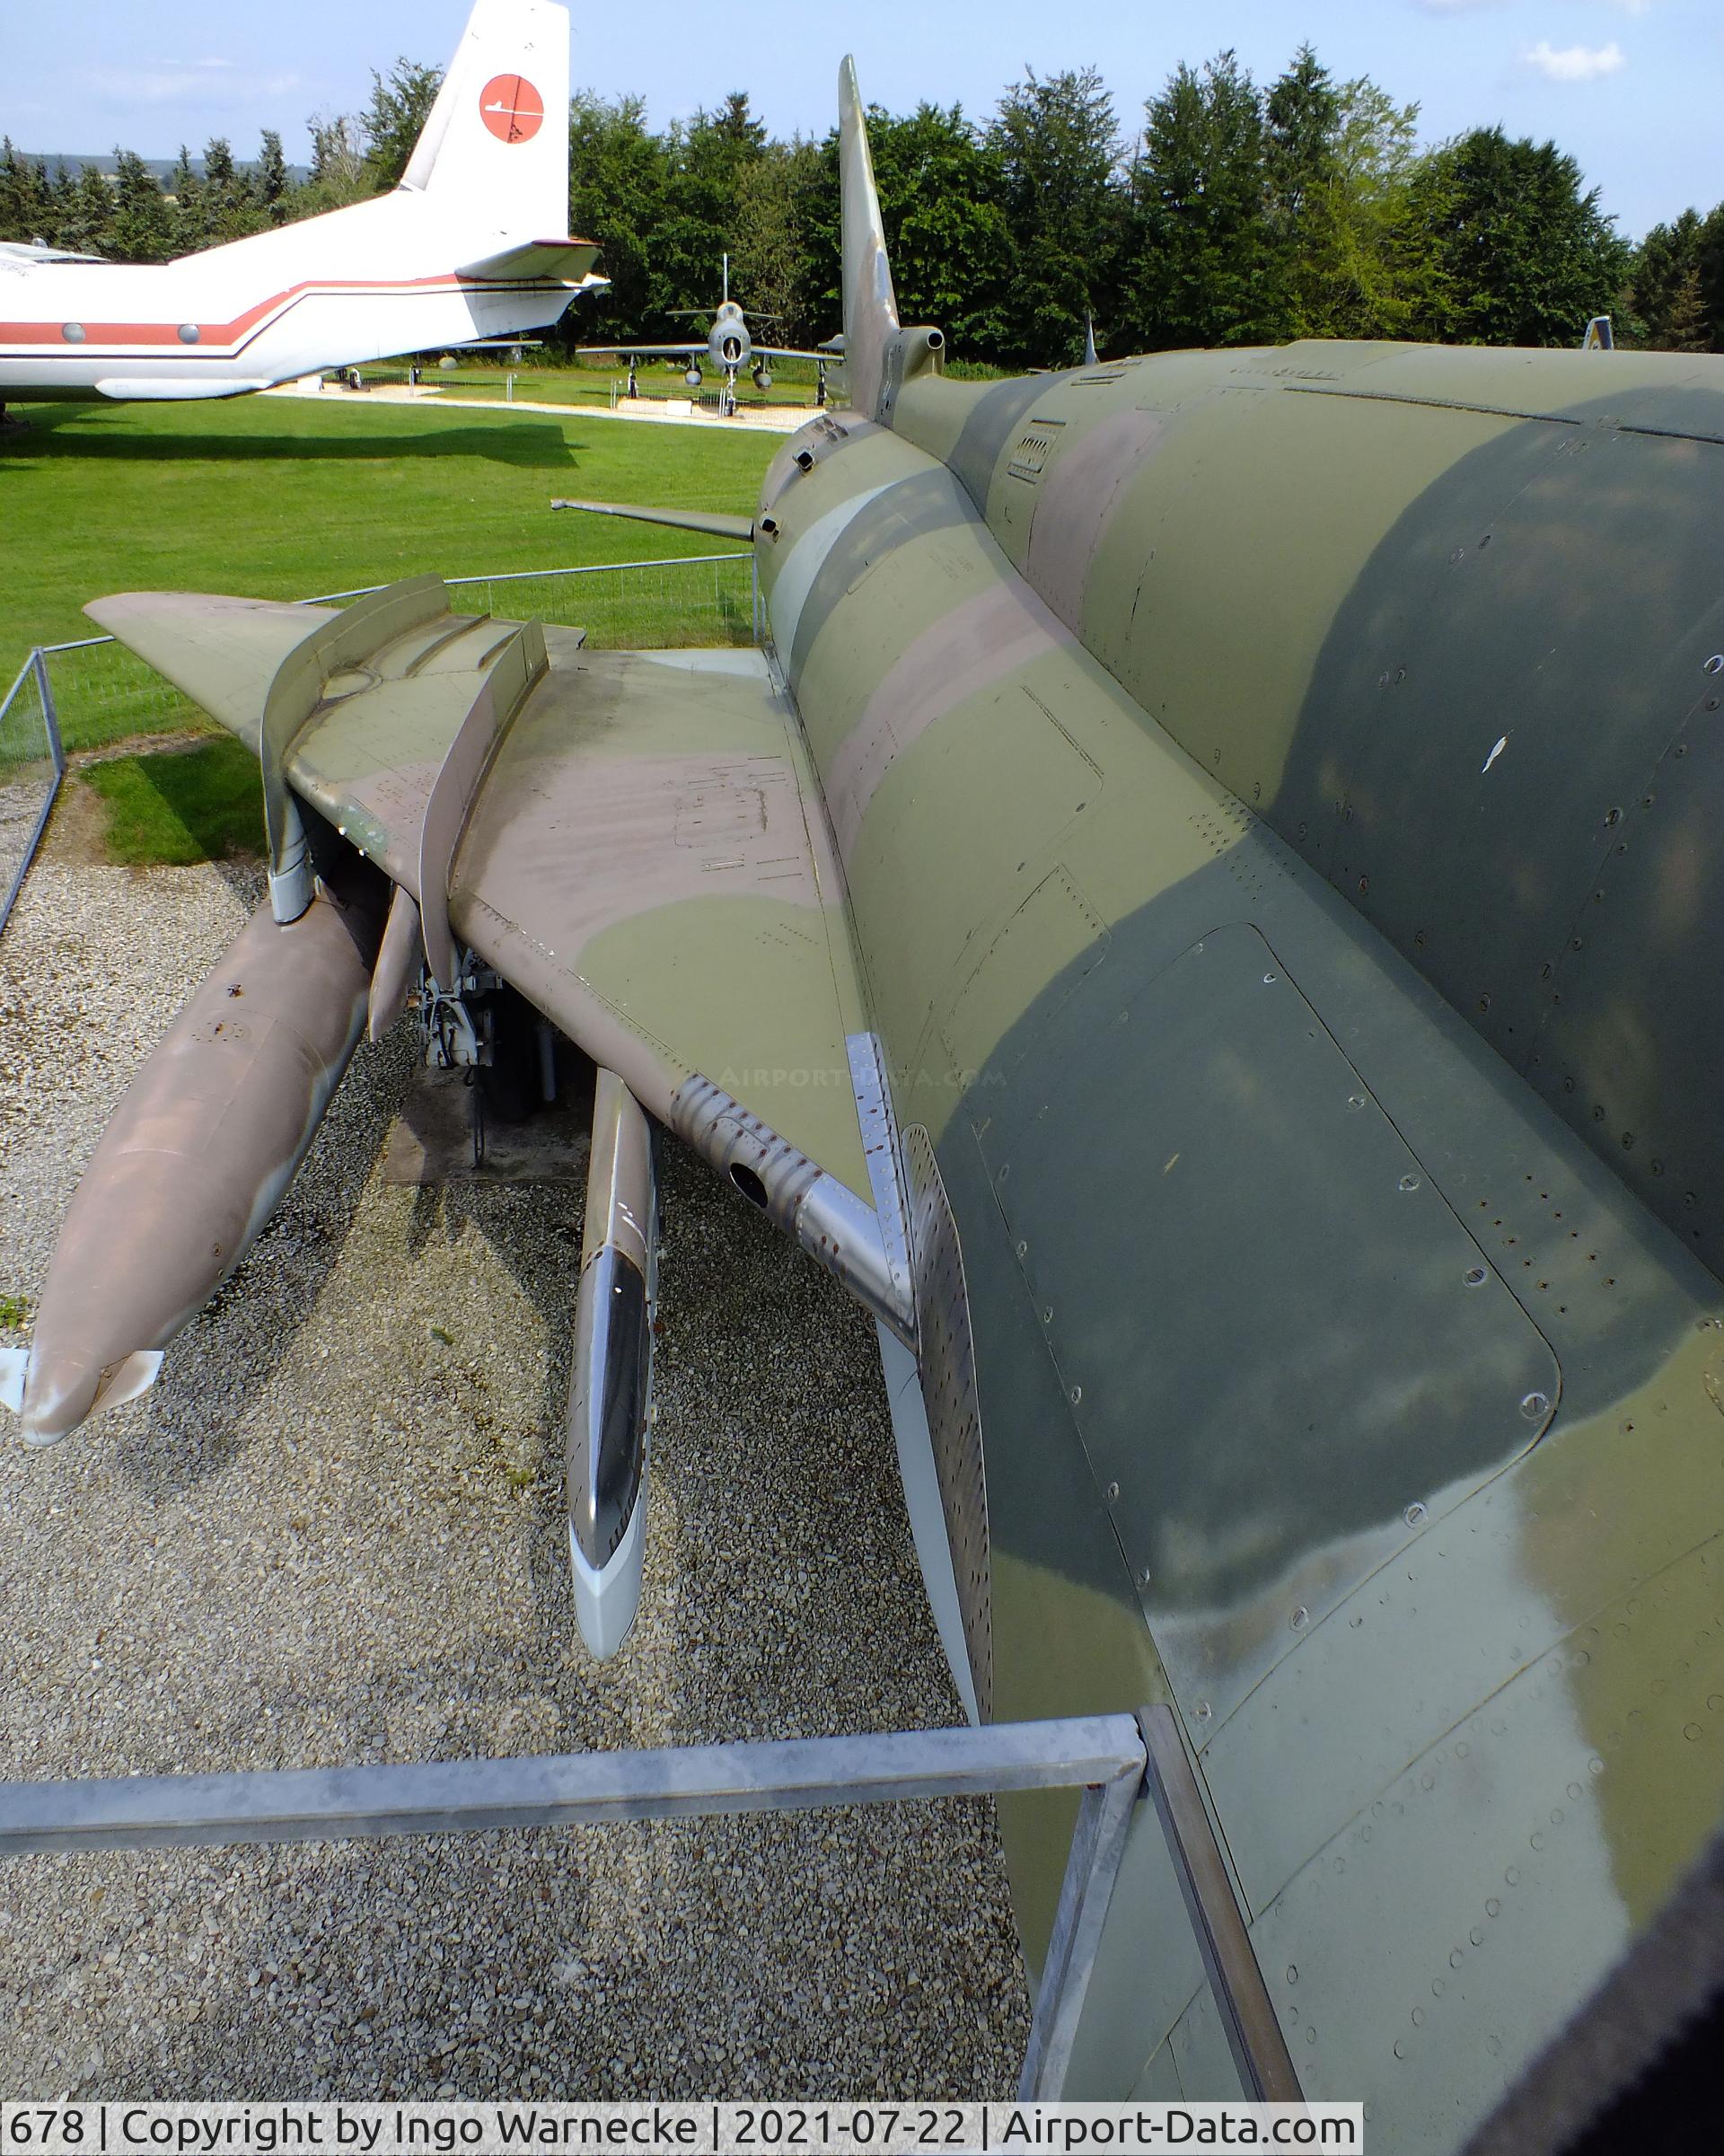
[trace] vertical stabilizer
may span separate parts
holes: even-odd
[[[478,0],[400,184],[444,207],[463,229],[510,244],[562,238],[568,227],[569,14],[552,0]]]
[[[887,345],[900,325],[854,60],[846,57],[840,73],[840,164],[842,207],[842,292],[846,361],[850,402],[857,410],[873,414],[880,400]]]

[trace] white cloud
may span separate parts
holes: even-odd
[[[1626,64],[1626,55],[1614,41],[1597,48],[1578,46],[1554,48],[1546,39],[1522,53],[1523,62],[1554,83],[1585,83],[1620,72]]]
[[[249,76],[226,59],[213,58],[192,61],[168,59],[145,62],[134,68],[97,70],[88,78],[99,102],[109,108],[148,107],[173,103],[192,107],[226,107],[278,96],[301,88],[302,77],[290,74]]]

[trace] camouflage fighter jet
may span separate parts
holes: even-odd
[[[391,1013],[422,959],[427,1019],[452,1058],[478,1052],[473,991],[502,975],[611,1072],[601,1113],[571,1447],[571,1543],[601,1647],[627,1617],[627,1540],[641,1503],[652,1173],[643,1110],[695,1148],[875,1313],[906,1460],[924,1566],[973,1711],[1000,1719],[1172,1703],[1304,2092],[1368,2102],[1373,2148],[1453,2151],[1637,1936],[1711,1835],[1724,1795],[1724,359],[1347,344],[1163,355],[996,384],[943,379],[941,331],[899,324],[853,75],[841,78],[846,332],[852,404],[786,442],[752,525],[771,633],[767,653],[588,654],[533,629],[452,616],[434,579],[323,618],[237,599],[112,597],[91,612],[262,752],[276,895],[148,1065],[78,1192],[18,1387],[27,1430],[46,1439],[135,1384],[274,1202],[367,1011]],[[1068,2094],[1227,2097],[1238,2082],[1155,1820],[1133,1829],[1067,2081]],[[1022,1797],[1000,1810],[1030,1969],[1044,1965],[1070,1803]]]

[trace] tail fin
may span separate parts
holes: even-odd
[[[467,227],[511,244],[563,238],[568,227],[569,14],[552,0],[477,0],[400,185],[444,205]]]
[[[850,402],[858,411],[875,412],[883,387],[886,350],[900,324],[854,61],[847,57],[840,71],[840,166],[842,208],[842,287],[846,365]]]

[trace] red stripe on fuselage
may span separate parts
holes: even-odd
[[[0,322],[0,345],[47,346],[71,356],[112,347],[174,347],[181,357],[195,357],[207,339],[215,348],[203,356],[233,356],[277,308],[284,310],[307,295],[320,293],[361,293],[381,296],[418,290],[466,286],[476,293],[534,289],[549,282],[538,279],[520,285],[467,279],[447,273],[433,277],[389,282],[373,279],[310,280],[269,296],[227,323],[198,322],[198,343],[186,345],[180,336],[180,323],[84,322],[85,338],[72,345],[64,340],[62,322]]]

